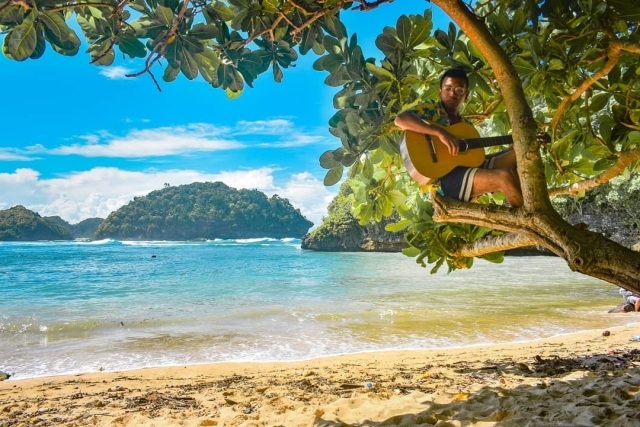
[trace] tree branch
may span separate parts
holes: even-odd
[[[640,159],[640,147],[635,148],[637,149],[618,153],[618,160],[614,165],[596,177],[573,184],[569,186],[552,189],[549,190],[549,196],[556,196],[566,194],[575,194],[601,185],[609,181],[618,175],[623,170],[633,162]]]
[[[555,136],[555,131],[562,118],[564,112],[570,104],[576,101],[594,84],[601,78],[607,75],[617,63],[620,57],[621,52],[625,51],[638,54],[640,51],[640,45],[634,43],[622,42],[615,38],[615,34],[610,31],[606,33],[612,38],[612,41],[606,49],[604,56],[608,58],[604,66],[598,71],[585,80],[576,90],[573,94],[564,97],[550,123],[550,125]]]
[[[520,239],[526,239],[528,245],[536,244],[544,247],[560,256],[565,255],[565,249],[571,245],[571,240],[565,236],[563,243],[557,243],[551,237],[552,233],[549,224],[545,222],[545,215],[539,215],[527,212],[522,208],[511,208],[490,204],[467,203],[459,200],[441,196],[434,192],[431,196],[434,209],[433,220],[437,222],[448,222],[465,223],[483,226],[520,235]]]
[[[145,73],[149,74],[159,91],[162,91],[157,81],[151,71],[151,67],[164,56],[164,54],[168,45],[168,40],[175,36],[179,25],[184,20],[187,9],[191,0],[185,0],[179,13],[163,40],[157,43],[145,62],[145,69],[137,73],[129,74],[124,75],[127,77],[137,77]]]
[[[564,111],[568,108],[570,104],[576,101],[594,84],[601,78],[608,74],[618,62],[620,54],[620,43],[612,43],[607,49],[608,55],[608,59],[604,66],[599,71],[588,77],[571,95],[566,95],[559,105],[555,114],[550,123],[553,134],[555,137],[556,130],[564,114]]]
[[[528,238],[520,234],[510,233],[499,236],[490,236],[480,239],[475,242],[462,245],[454,252],[453,256],[464,257],[476,257],[492,253],[534,245],[534,243]]]

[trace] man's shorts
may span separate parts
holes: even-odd
[[[485,160],[479,168],[471,168],[459,166],[453,169],[451,172],[440,179],[440,183],[442,192],[445,196],[455,198],[467,202],[471,200],[473,180],[474,176],[478,169],[493,169],[493,165],[495,158],[492,157]]]

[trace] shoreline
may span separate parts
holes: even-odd
[[[631,337],[640,334],[640,327],[630,318],[629,325],[610,328],[606,337],[603,330],[592,330],[529,341],[424,350],[377,351],[286,362],[227,362],[20,379],[0,382],[0,413],[7,423],[0,422],[0,426],[29,425],[38,420],[57,425],[192,426],[220,425],[239,426],[439,425],[443,426],[470,425],[595,425],[630,426],[639,424],[640,404],[640,343]]]
[[[11,375],[10,381],[41,380],[95,374],[109,374],[160,369],[169,369],[179,367],[184,368],[207,366],[251,364],[259,365],[264,364],[293,364],[341,358],[357,358],[363,355],[385,354],[443,351],[450,351],[454,352],[487,347],[502,347],[521,344],[534,344],[541,341],[565,338],[586,333],[623,328],[637,328],[640,337],[640,318],[636,321],[631,321],[626,324],[613,326],[560,333],[546,337],[541,337],[511,341],[491,342],[481,342],[464,345],[455,345],[443,347],[435,347],[419,348],[411,347],[395,349],[383,349],[363,350],[352,352],[313,356],[299,359],[285,359],[277,360],[273,359],[261,360],[225,360],[213,362],[198,362],[187,364],[154,365],[111,370],[107,369],[90,370],[41,375],[29,377],[16,377],[14,372],[9,372],[0,365],[0,371]]]

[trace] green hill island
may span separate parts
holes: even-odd
[[[160,190],[154,191],[143,197],[136,197],[128,204],[111,213],[98,227],[94,237],[98,239],[111,238],[121,240],[191,240],[257,238],[267,237],[274,238],[300,238],[305,235],[313,223],[307,219],[285,199],[275,195],[270,198],[258,190],[234,189],[221,182],[206,182],[177,186],[167,186]]]

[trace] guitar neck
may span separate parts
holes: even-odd
[[[479,138],[463,139],[459,139],[460,144],[463,151],[470,149],[481,148],[500,145],[505,145],[512,144],[513,140],[511,134],[506,136],[491,137]]]

